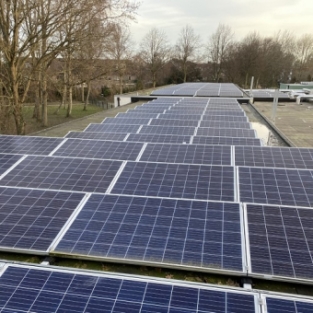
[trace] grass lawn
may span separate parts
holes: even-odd
[[[83,103],[74,103],[72,111],[72,117],[66,119],[66,109],[61,108],[58,114],[55,114],[59,104],[48,104],[48,127],[50,127],[84,117],[99,112],[103,111],[103,108],[91,105],[87,106],[87,111],[83,111]],[[32,118],[33,112],[34,107],[29,105],[24,107],[24,115],[26,123],[26,134],[32,133],[38,131],[42,130],[46,127],[42,127],[41,123]]]

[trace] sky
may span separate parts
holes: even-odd
[[[201,37],[203,42],[207,42],[209,37],[216,29],[219,23],[225,24],[231,27],[235,35],[235,39],[239,40],[245,37],[249,33],[255,31],[262,36],[271,36],[275,34],[280,30],[288,30],[298,36],[307,33],[313,33],[313,0],[141,0],[141,5],[137,13],[136,23],[132,22],[130,28],[132,35],[132,39],[138,44],[149,30],[154,27],[161,29],[166,32],[169,42],[174,44],[181,29],[187,24],[191,25],[197,34]]]

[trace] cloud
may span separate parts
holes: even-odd
[[[237,39],[241,39],[249,33],[253,31],[257,32],[262,36],[270,36],[276,33],[280,30],[288,30],[298,35],[310,32],[312,27],[312,20],[313,0],[221,0],[217,1],[199,0],[194,1],[186,0],[144,0],[138,12],[137,23],[132,25],[131,30],[134,39],[138,44],[151,27],[155,27],[163,29],[166,33],[170,42],[174,44],[180,31],[187,23],[194,27],[195,32],[201,36],[203,41],[207,41],[209,37],[216,29],[219,23],[223,23],[229,25],[235,33]]]

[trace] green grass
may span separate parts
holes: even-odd
[[[74,103],[72,111],[72,116],[68,118],[66,116],[66,109],[61,108],[58,114],[55,113],[59,105],[48,105],[48,127],[50,127],[64,123],[90,115],[103,111],[101,107],[90,105],[87,107],[87,111],[83,111],[83,104],[79,103]],[[34,106],[25,106],[23,110],[26,123],[26,134],[36,132],[48,128],[42,126],[41,123],[32,118]]]

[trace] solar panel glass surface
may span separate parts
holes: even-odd
[[[255,302],[255,295],[250,293],[236,292],[222,289],[197,287],[156,280],[141,279],[123,276],[84,274],[70,270],[66,271],[59,271],[46,268],[8,266],[0,278],[0,306],[2,313],[19,312],[17,313],[28,312],[47,313],[62,312],[101,313],[105,312],[112,313],[122,312],[133,313],[188,313],[192,312],[201,313],[215,312],[222,313],[256,313]]]
[[[153,263],[161,266],[165,264],[173,264],[180,267],[197,267],[210,268],[214,270],[243,272],[242,261],[241,232],[239,204],[233,203],[188,201],[165,199],[129,197],[121,196],[110,196],[92,195],[56,248],[56,253],[80,255],[84,258],[109,259],[120,261],[137,262],[149,264]]]
[[[116,141],[110,141],[88,140],[72,139],[68,139],[54,154],[54,156],[72,157],[87,158],[102,159],[121,160],[136,160],[137,157],[143,146],[143,143],[122,142]]]
[[[152,144],[148,144],[143,153],[139,161],[156,162],[177,163],[212,165],[231,165],[231,146],[216,146],[194,145],[170,145]]]
[[[192,142],[195,144],[217,145],[237,145],[246,146],[244,145],[251,146],[261,146],[261,142],[260,139],[254,138],[245,138],[225,137],[212,137],[198,136],[194,136]]]
[[[0,180],[0,184],[4,186],[35,188],[73,191],[96,192],[105,192],[121,166],[122,162],[117,161],[84,159],[72,158],[50,157],[32,156],[27,156],[21,163],[8,173],[5,177]]]
[[[198,136],[206,136],[227,137],[240,137],[251,138],[255,138],[255,131],[252,129],[248,129],[228,128],[224,128],[226,129],[220,128],[198,128],[196,134]]]
[[[37,251],[46,252],[51,244],[83,198],[85,194],[63,192],[45,191],[26,189],[4,188],[0,188],[0,250],[5,251],[23,250],[28,251]]]
[[[145,196],[151,196],[175,198],[197,199],[206,200],[234,201],[234,171],[233,167],[225,166],[212,166],[196,165],[174,164],[154,163],[136,162],[138,163],[128,162],[118,179],[112,190],[112,194],[123,194]]]
[[[127,133],[109,133],[89,132],[77,132],[71,131],[64,137],[69,138],[77,138],[84,139],[103,140],[122,141],[124,140],[127,135]]]
[[[136,142],[155,143],[178,143],[185,144],[190,142],[190,140],[191,136],[177,135],[172,135],[152,134],[130,134],[127,139],[126,141]]]
[[[273,204],[295,206],[311,207],[313,204],[313,172],[309,170],[279,169],[271,168],[239,167],[239,177],[240,199],[241,202],[266,204]]]

